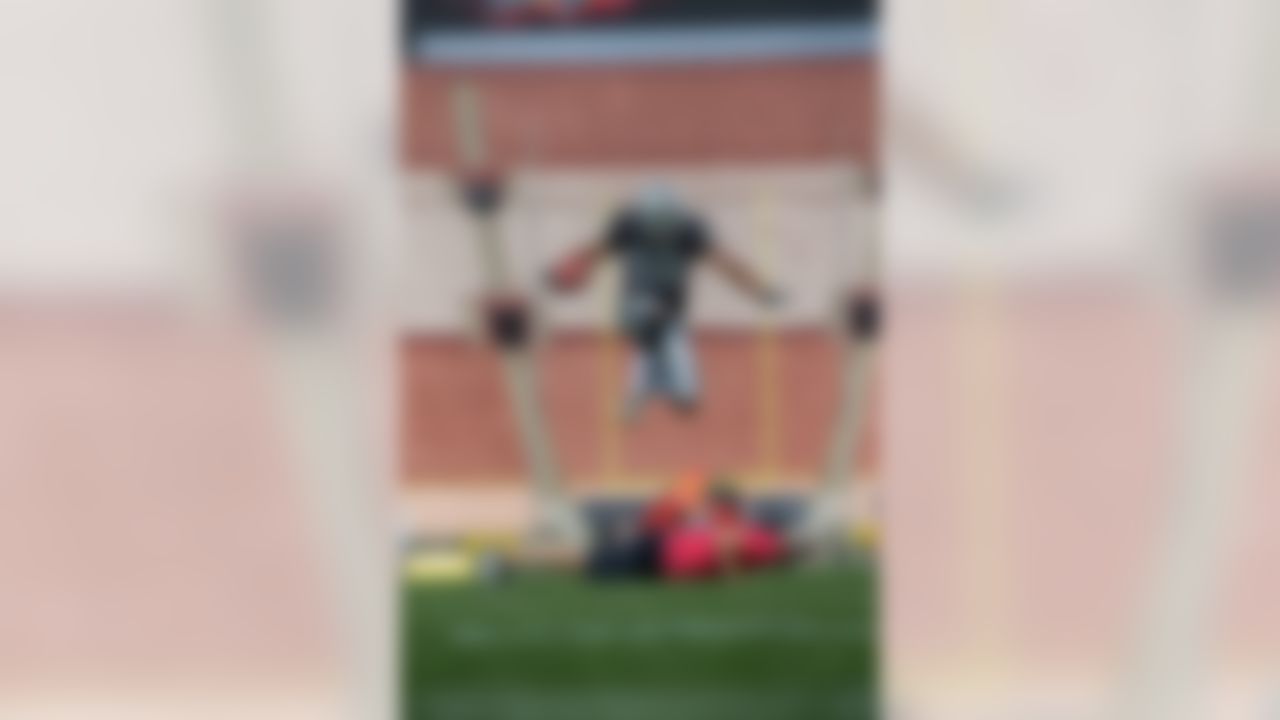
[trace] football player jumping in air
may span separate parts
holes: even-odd
[[[580,289],[597,265],[611,256],[621,264],[622,276],[619,323],[636,350],[624,415],[629,422],[638,418],[650,398],[663,395],[682,411],[692,414],[698,409],[700,398],[699,370],[686,321],[692,271],[703,260],[721,273],[736,287],[766,307],[781,304],[782,293],[759,277],[753,270],[717,243],[702,218],[667,185],[656,181],[645,185],[612,217],[602,237],[573,252],[551,268],[551,285],[562,292]]]

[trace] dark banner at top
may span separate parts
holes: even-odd
[[[622,28],[661,27],[673,28],[708,25],[871,21],[876,15],[876,0],[406,0],[407,30],[411,35],[450,30],[515,29],[552,29],[605,27]]]

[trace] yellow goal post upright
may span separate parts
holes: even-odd
[[[786,473],[784,467],[783,399],[782,394],[782,354],[778,314],[775,309],[769,308],[758,316],[755,333],[754,354],[756,423],[755,432],[756,456],[754,472],[748,476],[754,488],[760,490],[776,490]],[[777,188],[765,185],[755,189],[752,198],[752,236],[757,265],[771,284],[780,278],[780,252],[777,219]]]

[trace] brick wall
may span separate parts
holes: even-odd
[[[870,57],[783,62],[716,64],[669,67],[613,67],[594,69],[509,68],[467,71],[485,96],[490,135],[497,157],[504,163],[538,162],[565,165],[626,165],[680,162],[745,162],[847,159],[866,163],[874,160],[877,63]],[[459,71],[410,65],[403,74],[404,152],[409,166],[417,168],[454,164],[455,156],[449,93]]]
[[[751,333],[703,331],[697,339],[704,378],[705,406],[692,421],[655,405],[637,427],[623,431],[615,414],[628,359],[625,345],[607,345],[596,334],[563,334],[543,348],[540,360],[542,393],[560,458],[570,479],[587,486],[613,481],[668,475],[692,467],[750,473],[759,470],[763,460],[759,338]],[[528,467],[522,458],[494,353],[486,345],[453,337],[418,336],[404,341],[402,383],[404,388],[403,473],[414,484],[507,481],[523,478]],[[810,480],[822,463],[834,415],[839,380],[839,349],[829,335],[815,331],[790,331],[778,339],[777,374],[764,374],[778,398],[778,479]],[[616,455],[610,455],[609,442],[620,443]]]

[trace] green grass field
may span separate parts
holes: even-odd
[[[829,571],[793,571],[697,586],[626,585],[601,587],[566,577],[525,577],[500,587],[406,587],[405,594],[404,720],[855,720],[875,717],[877,666],[875,577],[869,564]]]

